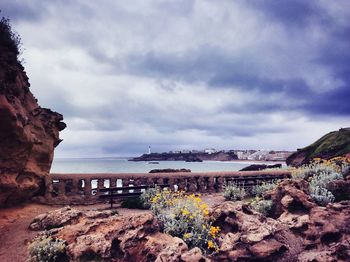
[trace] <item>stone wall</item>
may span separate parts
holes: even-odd
[[[153,174],[147,173],[132,173],[110,174],[51,174],[50,178],[46,180],[46,188],[45,197],[40,197],[36,198],[37,201],[52,204],[92,204],[100,202],[99,197],[99,189],[119,186],[130,187],[130,189],[125,190],[120,190],[120,193],[134,192],[133,186],[150,185],[162,185],[167,184],[170,190],[182,190],[186,192],[199,193],[213,193],[222,191],[224,183],[232,181],[246,187],[249,187],[265,181],[288,178],[291,176],[289,171],[250,171],[214,172],[192,173],[157,173]]]

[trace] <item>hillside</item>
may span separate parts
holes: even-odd
[[[338,131],[334,131],[327,134],[312,144],[302,149],[298,149],[295,153],[288,157],[286,161],[287,165],[295,166],[299,166],[305,164],[309,162],[314,158],[330,159],[337,156],[342,156],[350,153],[350,128],[342,128]]]

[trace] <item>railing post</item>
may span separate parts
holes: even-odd
[[[89,178],[88,178],[84,180],[85,184],[84,191],[84,195],[88,197],[90,197],[92,193],[91,183],[91,179]]]
[[[58,185],[58,196],[60,197],[65,196],[65,183],[66,185],[65,180],[61,179],[60,179]]]
[[[116,187],[117,185],[116,186],[117,182],[117,178],[110,178],[110,187],[113,188],[111,187]]]
[[[216,190],[216,178],[212,176],[211,176],[209,177],[208,178],[208,183],[207,192],[210,193],[214,193]]]
[[[184,177],[179,177],[177,180],[178,189],[182,191],[186,191],[186,187],[187,183],[186,182],[186,178]]]
[[[81,180],[77,179],[73,179],[72,182],[72,186],[71,193],[73,196],[78,195],[79,191],[79,181]]]
[[[217,183],[216,192],[221,192],[223,188],[224,182],[224,178],[222,177],[217,177]]]
[[[206,179],[208,178],[206,177],[201,176],[201,177],[198,178],[198,184],[197,184],[199,188],[196,190],[202,193],[207,192],[208,185],[206,184],[208,184]]]
[[[45,197],[46,199],[50,199],[52,198],[53,188],[53,181],[51,177],[46,177],[45,180],[46,191],[45,192]]]
[[[104,179],[100,178],[98,178],[97,187],[97,192],[99,189],[103,189],[104,187]]]
[[[168,179],[169,189],[173,191],[175,190],[174,186],[176,182],[174,181],[177,181],[173,178],[170,178]]]
[[[194,193],[197,192],[197,179],[194,177],[189,177],[191,178],[187,178],[187,191],[190,192]]]

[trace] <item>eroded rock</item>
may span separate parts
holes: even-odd
[[[316,206],[309,194],[308,187],[308,183],[304,180],[295,180],[289,179],[280,183],[275,190],[270,191],[263,197],[266,199],[271,199],[274,204],[274,211],[272,217],[276,218],[280,216],[283,212],[294,213],[298,214],[307,213],[312,208]]]
[[[7,44],[13,42],[8,31],[4,30],[2,25],[0,32],[2,40],[7,39],[7,41],[0,41],[0,207],[16,204],[22,201],[30,199],[34,195],[42,195],[45,191],[45,179],[49,174],[49,172],[53,158],[54,149],[61,141],[59,138],[59,131],[63,130],[66,125],[62,122],[63,118],[60,114],[39,106],[36,99],[30,91],[28,79],[23,67],[17,59],[16,49],[9,49]]]
[[[53,236],[63,239],[67,242],[67,251],[69,256],[74,260],[94,260],[103,259],[117,261],[179,261],[182,254],[188,251],[188,247],[183,240],[160,232],[159,224],[151,212],[139,215],[121,216],[112,211],[94,211],[82,212],[72,208],[67,207],[36,217],[29,228],[34,229],[44,229],[55,228],[50,231]]]
[[[237,261],[252,261],[255,259],[262,259],[267,261],[271,261],[276,258],[281,259],[289,259],[296,253],[300,253],[302,242],[301,237],[295,235],[284,225],[278,221],[271,218],[267,218],[251,210],[244,204],[237,202],[226,202],[214,207],[212,214],[215,220],[214,225],[222,228],[220,240],[220,251],[212,257],[218,261],[222,260]]]

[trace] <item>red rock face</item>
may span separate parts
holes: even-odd
[[[54,152],[54,148],[60,143],[59,132],[65,128],[65,123],[61,122],[63,119],[62,115],[45,108],[40,107],[32,93],[30,92],[28,78],[22,65],[18,62],[16,53],[7,46],[0,42],[0,207],[11,205],[15,204],[27,199],[36,194],[42,194],[45,190],[45,179],[49,174]],[[0,31],[1,34],[5,33]]]

